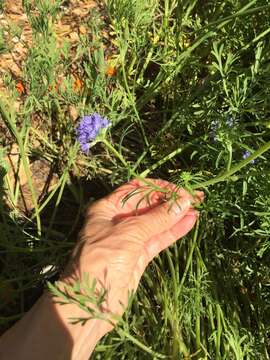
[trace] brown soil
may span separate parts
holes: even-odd
[[[15,81],[17,90],[22,95],[25,90],[21,80],[23,73],[24,62],[27,57],[28,50],[31,48],[33,40],[31,27],[22,5],[22,0],[4,0],[2,6],[3,10],[0,14],[0,29],[2,29],[5,47],[0,54],[0,94],[6,98],[10,98],[11,95],[5,85],[5,76],[10,75]],[[98,5],[93,0],[69,0],[62,6],[58,16],[53,26],[57,37],[57,46],[61,47],[64,41],[68,41],[73,49],[79,44],[80,38],[79,34],[84,35],[88,32],[86,25],[84,25],[89,17],[91,10]],[[11,189],[15,189],[17,181],[19,182],[20,190],[20,196],[16,207],[25,213],[30,212],[33,208],[32,198],[25,172],[19,160],[19,151],[17,145],[12,143],[12,141],[5,126],[0,121],[0,136],[6,139],[4,142],[8,150],[6,161],[9,165],[9,178]],[[58,180],[58,177],[52,173],[49,162],[42,160],[36,160],[28,166],[32,175],[32,182],[38,198],[42,198],[45,193],[51,190]],[[16,110],[18,111],[23,97],[18,96],[16,101],[12,100]],[[76,118],[77,114],[76,109],[71,106],[70,112],[71,118]]]
[[[3,29],[3,33],[6,44],[6,49],[0,55],[0,92],[5,92],[7,91],[4,84],[4,76],[9,73],[15,79],[19,80],[21,78],[24,62],[27,56],[27,53],[32,44],[32,33],[30,24],[22,6],[22,0],[4,0],[3,5],[3,11],[0,15],[0,28]],[[97,6],[95,2],[91,0],[69,0],[67,6],[62,6],[61,11],[54,26],[57,37],[58,47],[66,40],[73,46],[76,46],[80,41],[79,34],[87,34],[87,29],[83,24],[85,19],[87,19],[92,9]]]

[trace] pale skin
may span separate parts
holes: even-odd
[[[86,212],[85,224],[81,232],[76,246],[69,262],[61,277],[62,286],[81,279],[84,273],[97,280],[97,290],[106,289],[106,301],[103,307],[103,314],[109,320],[102,320],[92,319],[87,321],[85,325],[77,324],[71,324],[70,318],[86,318],[88,314],[74,304],[60,305],[46,291],[29,312],[0,338],[0,359],[17,360],[61,360],[88,360],[99,340],[112,329],[116,318],[112,314],[122,315],[128,302],[128,297],[131,291],[136,291],[141,277],[149,263],[163,250],[188,233],[194,225],[199,213],[192,207],[203,200],[203,193],[198,191],[192,196],[183,189],[177,189],[177,204],[166,200],[164,192],[152,191],[148,198],[141,202],[136,211],[136,206],[142,197],[149,192],[149,186],[139,180],[134,180],[118,188],[106,197],[92,204]],[[170,191],[176,191],[175,185],[166,181],[149,179],[147,181]],[[135,190],[137,191],[123,204],[123,198]]]

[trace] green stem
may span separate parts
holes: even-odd
[[[221,308],[219,304],[216,307],[217,325],[216,345],[216,360],[218,360],[220,359],[220,355],[221,337],[222,331],[221,314]]]
[[[146,184],[144,185],[149,185],[152,189],[160,192],[167,193],[169,192],[169,190],[165,188],[162,188],[154,184],[150,181],[149,181],[139,174],[138,174],[132,169],[131,169],[129,164],[125,159],[120,152],[119,152],[112,146],[110,142],[109,143],[106,139],[102,139],[103,144],[118,158],[128,171],[131,176],[140,180]]]
[[[183,147],[179,148],[178,148],[167,155],[152,165],[141,173],[140,174],[141,177],[146,177],[150,173],[158,168],[168,161],[169,161],[179,154],[186,150],[188,148],[195,143],[205,137],[203,136],[201,136],[184,145]],[[133,170],[135,168],[134,166]]]
[[[167,249],[166,252],[167,257],[169,266],[171,272],[173,283],[173,304],[172,302],[173,309],[173,313],[174,315],[172,320],[171,318],[171,325],[175,336],[173,336],[172,354],[172,358],[173,360],[178,358],[179,354],[179,350],[183,352],[186,355],[184,356],[188,355],[187,347],[186,346],[183,340],[180,328],[179,327],[178,311],[179,307],[178,296],[178,286],[177,277],[174,265],[171,257],[171,253],[169,249]]]
[[[149,147],[149,143],[145,133],[145,131],[140,117],[135,103],[134,98],[131,93],[129,87],[125,70],[124,63],[122,60],[121,64],[123,76],[124,81],[126,89],[127,92],[130,98],[134,112],[136,116],[141,129],[142,135],[145,143],[147,147]]]
[[[215,177],[207,181],[195,184],[190,187],[194,190],[200,188],[205,188],[220,182],[225,181],[234,174],[239,171],[252,161],[258,157],[262,155],[262,154],[270,149],[270,141],[269,141],[256,151],[247,158],[243,160],[239,163],[230,168],[230,170]]]
[[[38,211],[38,201],[35,189],[34,188],[32,180],[32,175],[31,173],[27,156],[25,149],[25,145],[19,131],[18,131],[16,126],[15,115],[11,108],[8,104],[1,100],[0,101],[0,109],[2,116],[8,127],[10,131],[17,141],[19,148],[20,155],[24,170],[26,175],[27,181],[31,194],[32,201],[34,206],[37,225],[38,234],[41,235],[41,220]],[[8,112],[6,107],[8,106]]]
[[[201,348],[201,315],[200,311],[201,307],[201,273],[202,271],[201,266],[201,262],[197,253],[196,260],[196,293],[195,297],[196,315],[196,350],[200,352]],[[198,219],[196,225],[198,229],[199,227],[199,219]],[[198,245],[198,241],[196,241],[196,245]]]
[[[179,287],[179,293],[181,293],[185,280],[191,264],[195,247],[197,243],[198,233],[199,227],[199,223],[197,220],[195,228],[193,235],[193,241],[186,264],[186,265],[181,281]]]
[[[125,159],[120,152],[119,152],[112,146],[110,142],[105,139],[102,140],[102,141],[105,146],[120,160],[125,167],[126,168],[130,171],[129,168],[130,168],[129,165]],[[133,175],[138,176],[135,174],[135,173],[131,175]]]
[[[121,329],[117,328],[116,330],[122,338],[124,336],[127,340],[131,341],[133,344],[137,346],[141,349],[155,358],[160,359],[165,359],[166,357],[165,355],[158,353],[154,351],[150,348],[145,345],[136,338],[130,334],[125,331]]]
[[[257,0],[253,0],[246,5],[241,9],[234,14],[209,23],[200,29],[200,31],[201,31],[207,28],[212,28],[217,25],[218,30],[219,29],[225,25],[230,21],[238,17],[250,15],[257,12],[263,11],[270,7],[270,5],[264,5],[249,9],[252,5],[256,3]]]
[[[270,149],[270,140],[247,158],[232,167],[231,166],[231,158],[229,161],[229,169],[226,171],[209,180],[191,185],[191,189],[194,190],[201,188],[205,188],[214,184],[225,181],[229,178],[234,174],[239,171],[251,162],[264,153]],[[147,169],[142,174],[138,174],[130,168],[130,166],[123,156],[112,146],[110,142],[105,139],[101,140],[105,146],[118,158],[129,172],[130,175],[134,177],[143,181],[147,185],[151,187],[155,190],[160,192],[167,193],[171,191],[166,188],[162,188],[156,185],[149,181],[144,178],[149,172]],[[156,167],[170,159],[183,150],[179,148],[164,158],[159,163],[155,163],[150,169],[150,171],[156,168]]]
[[[170,160],[177,155],[183,151],[184,147],[183,148],[179,148],[175,150],[168,155],[163,158],[157,162],[155,163],[149,168],[144,171],[140,174],[141,177],[145,177],[151,172],[158,168],[158,167],[162,165],[166,162]]]
[[[232,146],[231,143],[228,147],[228,156],[227,167],[227,171],[230,171],[231,167],[232,159]]]
[[[138,159],[133,167],[133,171],[135,171],[139,166],[141,162],[145,157],[147,154],[149,150],[149,147],[148,149],[143,151],[143,152]]]
[[[45,241],[47,241],[52,233],[52,229],[55,219],[56,214],[59,208],[59,207],[63,194],[66,183],[68,181],[69,175],[67,168],[64,172],[63,177],[62,183],[61,183],[59,192],[57,197],[56,202],[54,205],[54,209],[52,215],[50,219],[49,227],[46,233]]]

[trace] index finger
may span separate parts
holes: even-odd
[[[144,179],[139,179],[137,178],[121,186],[110,194],[106,199],[112,206],[115,215],[122,215],[126,216],[139,215],[144,213],[162,202],[166,201],[172,197],[172,193],[176,193],[176,198],[185,198],[190,199],[191,203],[197,203],[203,201],[203,193],[199,191],[195,192],[195,198],[184,189],[180,188],[176,185],[165,180],[148,178]]]

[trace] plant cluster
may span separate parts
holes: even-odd
[[[157,177],[172,181],[191,192],[197,189],[205,190],[206,198],[200,209],[200,219],[192,233],[161,254],[148,268],[128,310],[114,332],[105,337],[97,347],[93,359],[256,359],[270,359],[270,264],[270,168],[269,163],[270,129],[270,40],[270,6],[267,0],[236,1],[232,0],[183,1],[167,0],[108,0],[100,2],[85,21],[88,32],[80,35],[80,42],[73,48],[67,41],[58,46],[54,25],[68,4],[60,1],[25,1],[24,7],[33,31],[33,47],[28,51],[22,82],[24,91],[20,91],[12,76],[5,76],[6,86],[12,95],[10,100],[2,99],[0,105],[1,120],[9,135],[0,139],[4,149],[0,154],[0,173],[1,195],[6,205],[0,206],[1,226],[0,294],[3,328],[19,317],[29,306],[42,284],[60,269],[73,245],[88,201],[102,196],[116,186],[134,177],[142,178]],[[24,213],[19,209],[20,187],[19,178],[12,184],[5,155],[9,151],[8,140],[18,146],[19,164],[24,170],[33,205],[31,211]],[[46,160],[58,177],[57,182],[44,197],[39,197],[33,184],[31,165],[38,159]],[[21,101],[20,111],[15,111],[13,101],[19,97]],[[89,292],[89,299],[83,298],[84,305],[93,301]],[[3,46],[0,33],[0,53]]]

